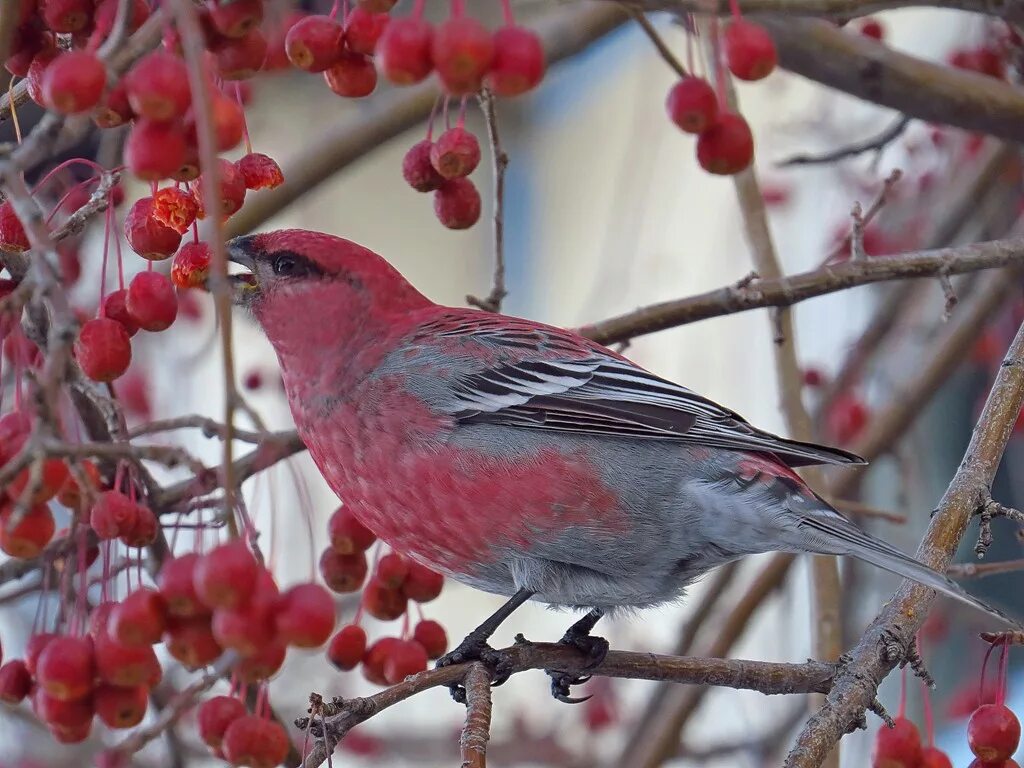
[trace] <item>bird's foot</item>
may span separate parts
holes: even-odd
[[[576,649],[584,655],[586,661],[579,674],[573,674],[556,670],[544,670],[551,678],[551,691],[554,698],[560,702],[573,704],[582,703],[592,697],[574,697],[570,695],[572,686],[586,683],[590,678],[589,673],[603,662],[609,650],[609,644],[606,639],[591,635],[590,631],[602,615],[595,610],[571,626],[559,641],[558,645],[565,645]]]
[[[457,647],[437,660],[434,668],[441,668],[452,665],[478,661],[488,667],[492,675],[492,686],[500,685],[509,679],[508,658],[491,647],[482,635],[474,631],[469,634]],[[452,697],[457,702],[465,704],[466,700],[465,688],[461,685],[456,684],[448,687]]]

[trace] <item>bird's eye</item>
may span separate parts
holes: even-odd
[[[296,258],[289,254],[277,255],[272,264],[273,271],[276,275],[283,276],[290,276],[295,274],[297,270],[298,262]]]

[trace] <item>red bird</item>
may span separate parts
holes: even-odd
[[[855,556],[1005,619],[945,577],[855,526],[811,491],[790,468],[813,464],[852,464],[862,460],[841,450],[781,438],[753,427],[738,415],[685,388],[651,374],[616,353],[570,331],[504,315],[437,305],[422,295],[377,254],[344,239],[299,229],[235,238],[229,245],[229,257],[252,271],[232,278],[236,301],[250,309],[276,350],[298,432],[331,488],[366,526],[397,550],[465,584],[513,598],[468,638],[448,659],[481,658],[487,637],[510,612],[527,599],[591,611],[564,638],[600,659],[608,645],[588,633],[603,613],[620,607],[641,608],[678,599],[689,584],[714,567],[748,554],[777,551]],[[572,679],[555,679],[556,694],[564,698]]]

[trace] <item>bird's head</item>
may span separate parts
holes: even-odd
[[[401,274],[377,254],[353,242],[327,234],[297,229],[290,229],[233,238],[227,245],[228,259],[248,270],[230,276],[233,302],[249,308],[268,332],[272,330],[270,325],[286,318],[300,318],[307,324],[325,311],[348,313],[375,311],[386,313],[409,311],[431,303],[403,278]]]

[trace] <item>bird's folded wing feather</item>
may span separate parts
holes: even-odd
[[[483,423],[570,432],[679,441],[711,447],[772,453],[792,465],[860,462],[860,458],[840,450],[781,438],[753,427],[739,415],[679,385],[657,377],[607,349],[569,331],[525,321],[457,309],[420,329],[420,338],[431,338],[451,350],[452,345],[482,345],[487,354],[474,357],[491,361],[455,378],[445,409],[461,424]]]

